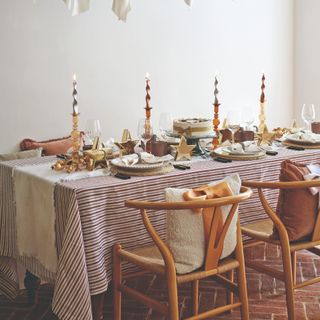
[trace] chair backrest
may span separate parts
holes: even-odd
[[[210,211],[213,215],[213,217],[210,228],[209,239],[206,249],[205,264],[204,266],[206,270],[217,267],[222,251],[225,237],[233,217],[238,207],[239,203],[249,198],[252,193],[251,189],[245,187],[241,187],[240,193],[237,195],[207,200],[201,200],[178,202],[155,202],[132,200],[127,200],[125,203],[127,207],[140,209],[140,211],[145,227],[159,249],[166,264],[166,266],[171,265],[174,263],[170,249],[161,239],[151,224],[146,210],[164,210],[203,209],[210,208],[213,210],[205,210],[207,215]],[[224,222],[224,224],[220,208],[231,204],[229,212]],[[220,229],[219,226],[223,226]]]
[[[266,212],[272,220],[276,227],[282,231],[287,232],[282,222],[278,216],[271,207],[265,197],[262,190],[265,189],[293,190],[295,189],[320,188],[320,179],[315,180],[305,181],[281,182],[270,182],[248,181],[242,181],[242,185],[247,187],[254,188],[258,189],[260,200]],[[317,214],[313,232],[312,233],[311,241],[320,241],[320,209],[319,207]]]

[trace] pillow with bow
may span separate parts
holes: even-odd
[[[167,243],[174,257],[176,269],[178,274],[183,274],[188,273],[199,268],[204,264],[206,244],[206,234],[209,227],[203,218],[203,215],[190,210],[169,210],[167,216]],[[233,218],[225,238],[222,254],[220,259],[227,257],[234,251],[236,244],[236,232],[238,212]],[[166,201],[171,202],[183,201],[193,196],[192,189],[188,189],[166,188],[165,193]],[[234,174],[227,177],[222,180],[209,183],[208,186],[216,185],[222,182],[226,182],[230,187],[232,195],[236,195],[240,193],[241,181],[238,174]],[[224,221],[230,211],[230,205],[221,208]]]

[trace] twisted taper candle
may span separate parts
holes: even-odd
[[[150,83],[149,74],[147,73],[145,77],[146,81],[146,98],[145,96],[146,106],[145,108],[146,112],[146,119],[150,119],[151,115],[151,111],[150,102],[151,99],[150,94]]]
[[[259,128],[259,132],[263,132],[265,127],[265,123],[266,117],[264,112],[265,96],[264,89],[265,91],[265,76],[263,73],[262,80],[261,89],[260,104],[260,108],[259,121],[260,119]]]
[[[78,95],[77,89],[77,85],[76,76],[74,73],[73,80],[73,94],[72,92],[73,98],[73,115],[77,115],[78,113],[78,108],[77,93]]]
[[[220,123],[219,118],[219,108],[220,104],[217,97],[219,92],[219,91],[217,88],[218,82],[217,77],[215,77],[214,86],[214,115],[213,124],[215,135],[215,136],[212,141],[212,145],[214,149],[218,147],[219,143],[219,130],[218,128]]]

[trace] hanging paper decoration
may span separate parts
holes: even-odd
[[[90,0],[63,0],[66,4],[68,8],[68,9],[72,11],[72,16],[74,16],[86,11],[88,11],[90,8]]]
[[[112,9],[114,13],[115,13],[119,20],[126,22],[127,16],[131,9],[130,0],[113,0]],[[69,10],[71,10],[73,16],[77,15],[90,9],[90,1],[92,0],[63,0],[66,4]],[[193,0],[184,0],[184,2],[189,6],[193,5],[192,4]]]

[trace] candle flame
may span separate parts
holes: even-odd
[[[76,74],[73,74],[73,81],[76,81]]]
[[[146,80],[150,80],[150,76],[149,72],[146,72],[145,77]]]

